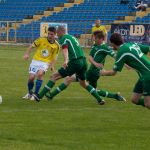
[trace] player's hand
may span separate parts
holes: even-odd
[[[101,71],[100,69],[100,74],[101,76],[105,76],[106,71],[107,70],[103,69]]]
[[[68,65],[68,61],[64,61],[63,66],[63,68],[66,68]]]
[[[97,68],[103,68],[104,67],[103,64],[97,63],[95,64]]]
[[[23,58],[25,59],[23,60],[28,60],[29,59],[29,55],[28,54],[24,54]]]

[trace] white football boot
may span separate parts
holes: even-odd
[[[23,97],[21,98],[27,100],[31,98],[32,96],[32,95],[28,93]]]

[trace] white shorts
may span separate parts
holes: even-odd
[[[34,74],[38,74],[36,73],[40,70],[43,70],[45,73],[49,67],[49,64],[45,62],[34,60],[32,60],[32,61],[29,68],[29,73]]]

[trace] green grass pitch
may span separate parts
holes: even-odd
[[[98,88],[106,89],[115,92],[119,91],[126,97],[127,101],[126,103],[122,102],[118,102],[112,99],[104,98],[106,100],[106,104],[102,106],[97,105],[95,99],[84,90],[85,89],[80,88],[78,83],[73,83],[69,88],[59,95],[51,102],[44,99],[39,103],[31,101],[26,101],[21,98],[27,91],[28,67],[31,61],[24,61],[22,57],[27,47],[21,46],[18,47],[14,46],[0,46],[0,93],[3,97],[3,102],[0,106],[0,150],[148,150],[150,146],[150,112],[148,109],[131,104],[130,98],[133,87],[138,77],[134,71],[125,69],[114,77],[102,77],[99,81]],[[113,60],[108,56],[106,63],[106,68],[112,68]],[[58,59],[57,68],[61,65],[62,61],[61,53]],[[48,80],[48,76],[50,75],[50,71],[48,71],[44,79],[44,85]],[[87,56],[89,51],[90,50],[85,50]],[[64,80],[60,80],[57,84]]]

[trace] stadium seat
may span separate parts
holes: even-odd
[[[84,3],[78,4],[76,4],[72,7],[68,8],[64,8],[63,11],[59,12],[54,12],[51,16],[43,17],[42,17],[40,21],[34,21],[29,24],[25,25],[21,25],[17,30],[17,37],[22,38],[25,36],[21,33],[27,34],[26,38],[31,40],[31,41],[38,37],[40,33],[40,23],[43,22],[63,22],[68,24],[69,32],[70,33],[74,35],[79,35],[85,33],[89,33],[95,20],[99,18],[101,20],[102,24],[110,24],[112,23],[120,17],[128,16],[128,14],[135,11],[136,10],[133,10],[131,6],[133,6],[135,2],[135,0],[130,1],[130,3],[126,5],[121,5],[119,0],[84,0]],[[0,20],[3,21],[20,21],[29,15],[33,15],[39,12],[42,12],[48,8],[51,8],[59,5],[60,4],[67,2],[67,0],[37,0],[39,1],[31,0],[21,0],[23,1],[17,0],[8,0],[4,3],[0,4]],[[145,23],[149,23],[150,17],[149,15],[141,19],[142,18],[136,17],[136,22],[140,23],[144,22]],[[13,36],[13,31],[11,30],[9,34]]]

